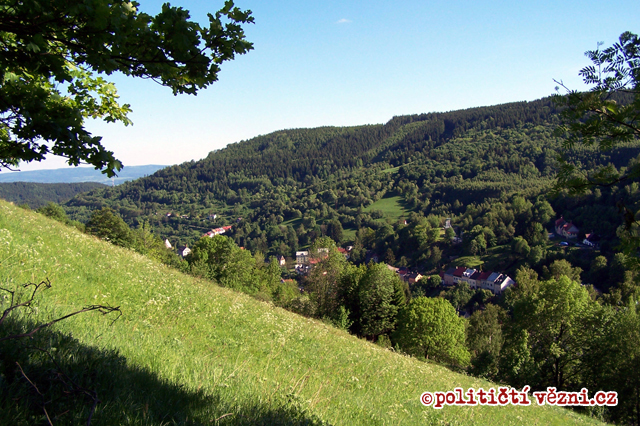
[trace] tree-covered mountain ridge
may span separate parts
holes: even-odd
[[[291,254],[297,245],[303,246],[337,221],[347,232],[346,239],[363,226],[378,229],[386,218],[407,217],[412,212],[443,217],[462,215],[468,207],[491,199],[500,200],[518,192],[526,197],[534,197],[547,192],[554,181],[560,142],[553,132],[559,121],[558,108],[551,97],[528,102],[519,102],[447,112],[397,116],[383,124],[348,127],[328,127],[282,130],[229,145],[223,149],[211,152],[205,159],[165,168],[150,176],[112,188],[107,188],[78,196],[67,204],[68,211],[78,219],[88,218],[89,211],[106,206],[115,208],[131,225],[146,219],[154,228],[155,232],[183,243],[191,243],[214,225],[236,223],[239,216],[245,219],[244,229],[233,235],[239,244],[262,252]],[[625,146],[605,154],[584,148],[567,154],[568,159],[588,168],[611,162],[619,169],[640,152],[636,146]],[[295,244],[286,238],[287,224],[294,228],[312,216],[315,222],[311,227],[326,225],[310,236],[308,222],[302,239],[299,227],[295,230],[300,241]],[[390,215],[376,209],[374,203],[388,197],[397,197],[399,209]],[[211,213],[218,215],[215,223],[208,219]]]

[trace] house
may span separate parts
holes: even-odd
[[[565,221],[562,215],[560,219],[556,220],[555,225],[555,230],[557,235],[562,236],[569,239],[577,238],[579,230],[575,225],[570,222]]]
[[[379,261],[379,255],[370,250],[368,250],[366,254],[365,261],[365,263],[374,262],[374,263],[378,263]]]
[[[296,265],[307,265],[309,262],[309,252],[307,251],[299,251],[297,252],[296,253]]]
[[[187,256],[187,255],[191,253],[191,249],[186,246],[182,246],[178,248],[178,255],[179,255],[183,258]]]
[[[283,255],[279,255],[278,257],[277,255],[277,261],[280,267],[281,266],[285,266],[286,264],[286,260],[284,256]]]
[[[316,258],[309,258],[309,260],[308,262],[310,267],[313,266],[314,266],[321,262],[324,259]]]
[[[233,226],[224,226],[222,227],[213,229],[202,236],[205,237],[205,236],[212,237],[218,235],[223,234],[230,230]]]
[[[585,239],[583,240],[583,244],[593,248],[599,248],[600,238],[597,234],[591,233],[589,234],[585,234]]]
[[[172,249],[172,245],[170,243],[168,239],[167,240],[166,238],[164,243],[166,248],[171,249]]]
[[[482,276],[482,272],[477,270],[469,277],[468,281],[470,288],[474,289],[478,287],[481,283],[480,277]]]
[[[301,275],[306,275],[310,270],[310,265],[296,264],[294,268],[296,272],[297,273]]]
[[[400,267],[396,271],[402,280],[405,280],[405,276],[410,272],[407,267]]]
[[[423,277],[421,274],[417,273],[409,273],[405,275],[405,277],[406,281],[410,284],[414,284],[419,281]]]
[[[510,286],[516,284],[513,280],[505,274],[502,274],[497,272],[493,272],[487,279],[485,282],[485,288],[491,291],[495,294],[499,294],[505,289]]]
[[[506,288],[515,284],[513,280],[505,274],[498,272],[492,272],[488,271],[482,272],[471,268],[459,267],[456,268],[452,267],[445,271],[442,277],[442,282],[446,285],[453,285],[459,282],[467,282],[472,289],[485,289],[490,291],[494,294],[500,294]]]
[[[209,214],[208,216],[209,220],[215,220],[217,218],[217,214]]]
[[[459,281],[463,281],[468,283],[469,285],[470,283],[471,277],[472,277],[475,272],[476,274],[476,270],[472,268],[467,268],[462,274],[462,275],[459,279]]]
[[[461,279],[463,275],[467,268],[463,267],[457,267],[453,274],[453,280],[454,284],[457,284]]]
[[[445,219],[445,224],[444,228],[446,229],[451,228],[451,220],[452,219],[449,218]]]
[[[475,287],[472,288],[482,288],[487,289],[487,284],[486,284],[489,277],[491,276],[492,272],[490,271],[486,271],[482,272],[479,272],[478,276],[474,277],[475,279]]]
[[[350,258],[350,255],[348,250],[340,247],[336,249],[340,252],[340,253],[344,255],[347,260]]]
[[[503,291],[508,287],[513,285],[516,283],[510,277],[504,274],[499,275],[501,276],[494,282],[493,294],[499,294]]]

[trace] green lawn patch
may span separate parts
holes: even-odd
[[[357,229],[354,226],[353,228],[349,227],[345,227],[344,229],[343,227],[343,241],[354,241],[356,236]]]
[[[397,195],[395,196],[385,196],[364,209],[364,211],[369,212],[373,210],[379,210],[383,212],[384,216],[395,221],[402,218],[406,218],[412,209],[407,208],[403,198]]]
[[[463,256],[457,258],[451,262],[451,265],[456,267],[463,266],[469,268],[477,268],[485,263],[478,257],[474,256]]]
[[[481,256],[485,263],[485,269],[493,271],[501,271],[513,262],[510,261],[512,249],[510,244],[503,245],[492,247],[487,250],[486,254]]]

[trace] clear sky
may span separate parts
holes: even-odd
[[[254,50],[223,65],[218,82],[196,96],[184,95],[174,97],[170,90],[150,81],[114,76],[107,77],[116,83],[122,102],[131,104],[133,126],[92,122],[87,126],[125,165],[176,164],[205,157],[209,152],[235,142],[287,128],[353,125],[383,123],[395,115],[453,110],[540,98],[553,93],[558,78],[577,90],[582,88],[578,70],[589,63],[583,52],[596,48],[599,41],[610,47],[624,31],[640,32],[640,1],[636,0],[472,1],[441,0],[365,1],[235,0],[236,6],[254,11],[255,23],[246,28],[247,40],[254,42]],[[223,5],[223,0],[196,1],[176,0],[172,4],[190,10],[193,19],[205,23],[207,12],[214,12]],[[65,167],[63,158],[21,165],[21,171]],[[162,1],[140,0],[140,10],[154,15],[160,10]]]

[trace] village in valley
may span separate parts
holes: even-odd
[[[513,278],[503,271],[484,270],[480,267],[453,266],[437,271],[440,287],[449,288],[465,282],[471,290],[489,290],[493,295],[498,296],[508,288],[517,285]],[[317,248],[317,253],[310,254],[309,250],[300,250],[295,252],[295,258],[289,260],[282,254],[274,256],[277,264],[284,271],[289,271],[293,274],[284,274],[282,282],[296,282],[300,291],[304,293],[304,280],[314,268],[328,256],[329,248]],[[553,231],[548,234],[549,239],[560,239],[555,244],[561,248],[565,247],[574,246],[586,249],[599,249],[600,237],[593,232],[585,234],[581,242],[577,241],[580,231],[576,225],[560,216],[554,223]],[[427,276],[422,273],[405,266],[398,267],[386,263],[387,268],[396,273],[399,278],[411,288]],[[451,229],[455,231],[451,239],[451,244],[456,245],[462,244],[464,236],[459,229],[455,230],[451,223],[451,219],[447,218],[444,223],[443,230]],[[216,227],[203,234],[201,238],[211,238],[217,235],[222,235],[232,230],[232,225]],[[336,247],[337,251],[349,261],[353,245],[348,245],[344,247]],[[366,263],[373,262],[378,264],[381,260],[380,255],[369,250],[366,254]],[[184,245],[177,248],[177,254],[184,258],[192,252],[188,246]],[[217,219],[217,214],[209,214],[208,220],[213,220]],[[172,249],[169,240],[165,240],[166,247]],[[455,260],[459,256],[451,256],[451,260]],[[238,218],[236,222],[240,222],[243,218]]]

